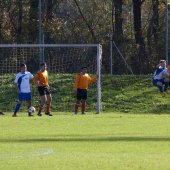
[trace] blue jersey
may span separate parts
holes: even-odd
[[[163,71],[164,73],[165,68],[161,67],[160,67],[156,69],[153,75],[153,79],[155,80],[159,80],[163,78],[162,75]]]
[[[14,82],[17,84],[18,88],[21,93],[30,93],[30,81],[29,83],[30,79],[33,79],[33,76],[30,72],[26,71],[25,73],[21,73],[21,72],[17,74]]]

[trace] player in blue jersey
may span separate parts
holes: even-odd
[[[162,96],[164,96],[166,92],[167,93],[168,93],[169,81],[169,76],[168,69],[166,67],[166,61],[164,60],[160,60],[159,64],[157,66],[153,76],[153,80],[152,82],[154,86],[158,87],[159,90]]]
[[[18,95],[18,102],[15,108],[14,112],[12,116],[15,117],[17,116],[17,113],[19,110],[23,101],[26,101],[28,104],[28,109],[31,105],[31,93],[30,84],[30,80],[34,78],[34,77],[31,73],[27,71],[27,67],[26,64],[21,64],[20,67],[21,71],[17,74],[15,79],[14,82],[16,86],[16,88]],[[28,113],[28,116],[32,116],[32,114],[30,113]]]

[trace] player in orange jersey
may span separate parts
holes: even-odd
[[[168,79],[169,77],[169,88],[170,86],[170,65],[168,65],[167,68],[169,75]]]
[[[77,99],[76,103],[74,105],[74,112],[76,115],[78,111],[78,107],[81,106],[81,110],[82,114],[85,114],[86,106],[87,95],[87,91],[89,83],[91,83],[97,80],[97,77],[95,77],[91,78],[87,73],[87,66],[86,68],[85,66],[81,68],[81,73],[77,74],[74,85],[75,94]]]
[[[49,85],[48,76],[47,67],[46,63],[42,63],[40,66],[40,70],[36,73],[34,80],[37,84],[38,86],[38,90],[41,97],[41,102],[39,106],[38,116],[42,116],[42,110],[44,105],[46,104],[46,110],[45,114],[51,116],[53,115],[50,112],[50,110],[52,99],[51,93],[49,89]]]

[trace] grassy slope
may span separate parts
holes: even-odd
[[[168,100],[169,96],[168,95],[164,98],[161,97],[157,89],[151,85],[151,76],[130,76],[124,75],[120,76],[116,76],[102,75],[102,106],[104,112],[112,111],[136,113],[170,113],[170,100]],[[73,111],[73,104],[75,100],[73,94],[73,82],[76,75],[56,75],[50,75],[51,89],[53,96],[53,111]],[[14,75],[4,75],[1,78],[1,86],[0,109],[3,110],[12,111],[17,101],[17,95],[15,91],[11,82],[14,78]],[[96,87],[95,83],[91,85],[90,84],[88,102],[88,106],[87,110],[94,111],[96,107]],[[36,87],[33,86],[33,105],[37,107],[39,102],[39,96],[37,92]],[[24,108],[22,106],[22,111]]]
[[[142,76],[114,76],[112,77],[108,76],[104,76],[103,81],[102,95],[103,105],[106,109],[106,111],[117,111],[124,112],[143,113],[169,113],[170,103],[169,99],[170,95],[165,95],[167,96],[163,98],[159,93],[156,87],[153,87],[151,83],[151,76],[144,76],[140,75]]]

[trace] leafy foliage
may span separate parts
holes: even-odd
[[[109,34],[112,33],[117,46],[128,63],[136,74],[146,74],[150,73],[156,64],[162,57],[164,54],[164,39],[165,25],[164,21],[165,15],[164,11],[165,7],[164,1],[158,0],[147,1],[143,0],[135,1],[137,0],[104,0],[93,0],[86,2],[86,0],[77,1],[65,0],[57,0],[55,1],[50,0],[46,1],[42,1],[42,28],[44,35],[44,43],[77,43],[81,44],[86,43],[99,43],[103,45],[103,65],[106,66],[102,69],[105,73],[109,72],[109,67],[110,63],[109,56],[110,39]],[[11,1],[7,0],[0,0],[0,39],[1,43],[38,43],[39,41],[38,27],[39,23],[38,12],[38,0],[15,0]],[[126,74],[128,71],[117,49],[113,46],[113,69],[116,74]],[[0,58],[3,57],[1,53]]]

